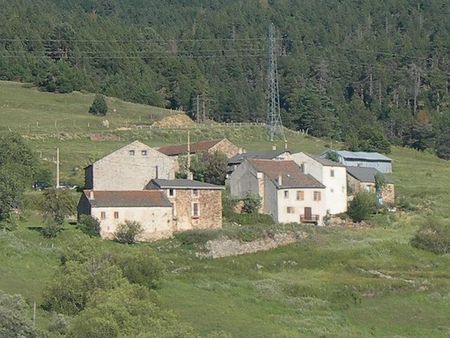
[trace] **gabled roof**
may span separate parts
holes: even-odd
[[[248,152],[236,155],[231,158],[228,162],[229,165],[235,164],[239,164],[245,161],[246,160],[257,159],[261,159],[272,160],[281,155],[287,152],[289,153],[289,151],[287,150],[273,150],[275,151],[259,152]]]
[[[305,175],[300,167],[292,160],[248,160],[249,164],[258,172],[260,172],[267,176],[274,184],[278,189],[299,188],[324,188],[326,187],[322,184],[311,175]],[[278,182],[281,175],[281,186]]]
[[[225,187],[202,182],[186,179],[175,179],[171,180],[161,179],[152,179],[146,188],[149,189],[188,189],[211,190],[221,190]]]
[[[335,162],[326,158],[321,158],[323,157],[313,155],[306,153],[305,153],[307,156],[313,159],[324,166],[340,167],[344,167],[346,166],[340,163],[336,162]]]
[[[376,152],[362,152],[340,151],[336,151],[337,154],[347,160],[360,160],[376,162],[378,161],[385,162],[392,162],[392,159],[391,159],[386,156]]]
[[[351,176],[358,180],[358,181],[366,183],[375,183],[375,177],[377,174],[382,175],[385,179],[386,183],[393,183],[393,182],[392,178],[388,175],[382,174],[381,172],[374,168],[365,167],[361,167],[347,166],[347,173]]]
[[[168,156],[176,156],[182,154],[187,154],[188,150],[188,144],[181,144],[177,145],[174,145],[161,147],[157,150]],[[225,139],[221,139],[219,140],[211,140],[198,142],[190,144],[190,153],[196,153],[208,151],[208,150],[216,145]]]
[[[163,192],[158,190],[148,191],[93,191],[93,199],[89,199],[92,190],[85,190],[84,194],[92,207],[171,207],[172,205]]]

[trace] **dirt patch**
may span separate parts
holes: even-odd
[[[152,126],[158,128],[192,128],[196,125],[194,121],[185,114],[184,113],[182,114],[178,114],[165,117],[159,121],[155,122]]]

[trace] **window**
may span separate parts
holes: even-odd
[[[175,190],[173,189],[168,189],[168,193],[169,197],[174,197],[175,195]]]
[[[192,192],[192,197],[199,197],[199,190],[197,189],[193,189]]]
[[[192,204],[192,217],[194,218],[198,218],[200,214],[199,205],[199,203],[195,202],[193,203]]]
[[[297,200],[299,201],[303,201],[304,199],[304,191],[297,191]]]
[[[102,211],[104,212],[101,212],[100,218],[102,219],[100,220],[105,220],[106,218],[106,212]]]
[[[294,214],[295,212],[295,208],[293,207],[287,207],[287,213],[290,214]]]
[[[142,150],[141,153],[142,156],[147,156],[147,150]]]
[[[332,188],[330,189],[331,193],[334,193],[334,189]]]
[[[284,191],[284,196],[286,199],[289,198],[289,191],[287,190]]]
[[[314,191],[314,201],[321,201],[321,192],[319,191]]]
[[[135,154],[135,150],[129,150],[129,154],[130,156],[134,156]]]
[[[114,214],[114,219],[118,219],[119,217],[119,212],[115,211]]]
[[[330,171],[330,175],[331,177],[335,177],[335,173],[334,169],[331,169]]]

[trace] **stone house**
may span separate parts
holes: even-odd
[[[325,193],[326,209],[329,214],[333,215],[343,213],[347,211],[347,172],[345,166],[336,162],[316,156],[301,152],[290,155],[291,159],[297,163],[302,169],[305,174],[309,174],[311,175],[325,186]]]
[[[275,222],[280,223],[312,223],[320,225],[323,224],[323,220],[327,213],[326,204],[325,186],[311,175],[303,173],[302,169],[292,160],[247,160],[239,166],[235,170],[228,181],[230,188],[231,196],[240,199],[245,198],[249,194],[258,195],[261,199],[261,204],[260,213],[271,215]]]
[[[227,173],[229,177],[235,169],[246,160],[284,160],[289,159],[291,153],[287,150],[278,150],[274,149],[276,150],[261,152],[244,152],[236,155],[229,159],[228,164],[228,169]]]
[[[178,164],[176,160],[138,141],[134,142],[119,149],[97,161],[91,165],[85,168],[85,189],[100,191],[123,191],[143,190],[146,184],[153,178],[158,178],[171,179],[175,177],[175,173],[178,168]]]
[[[160,147],[158,151],[168,156],[176,158],[181,155],[188,155],[188,147],[190,154],[199,154],[207,152],[212,154],[216,152],[221,152],[225,154],[228,159],[242,152],[242,149],[237,146],[228,140],[229,139],[224,138],[219,140],[210,140],[187,144],[183,144]]]
[[[392,173],[392,159],[386,156],[376,152],[362,152],[340,151],[332,151],[336,154],[338,161],[345,166],[374,168],[383,173]],[[321,157],[326,158],[328,152],[332,150],[328,150],[328,151],[321,155]]]
[[[118,225],[122,224],[126,221],[138,221],[142,226],[144,231],[138,240],[143,241],[155,240],[171,236],[174,230],[173,223],[172,204],[166,196],[164,192],[156,190],[154,191],[99,191],[85,190],[82,194],[78,206],[78,217],[82,215],[90,215],[95,218],[100,222],[101,230],[100,234],[103,239],[113,239]]]
[[[185,179],[163,180],[165,179],[153,179],[145,188],[164,192],[168,199],[172,203],[173,213],[174,231],[183,231],[195,229],[210,229],[222,227],[222,193],[224,187],[196,181]]]
[[[347,176],[349,191],[352,196],[357,193],[363,191],[376,193],[376,186],[375,179],[376,175],[380,175],[384,178],[385,184],[382,190],[381,195],[382,202],[391,205],[395,204],[395,186],[392,178],[388,175],[383,174],[378,170],[373,168],[353,167],[347,167]]]

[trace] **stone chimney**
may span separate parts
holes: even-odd
[[[275,151],[277,150],[277,148],[275,144],[272,146],[272,150]]]
[[[278,177],[278,185],[281,186],[282,186],[283,180],[282,182],[282,177],[281,173]]]
[[[88,195],[88,199],[90,200],[94,200],[95,199],[94,192],[93,190],[90,190]]]
[[[306,175],[308,175],[307,167],[307,163],[305,162],[304,161],[301,165],[302,172]]]

